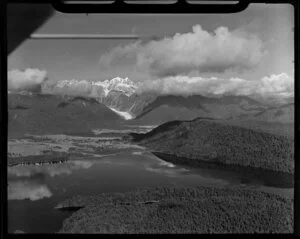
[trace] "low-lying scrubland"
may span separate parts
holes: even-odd
[[[36,164],[49,163],[53,164],[56,163],[60,163],[69,160],[69,156],[71,156],[67,153],[59,152],[53,152],[52,154],[36,155],[29,156],[13,157],[8,156],[7,159],[7,164],[8,166],[12,166],[20,164]]]
[[[119,193],[110,193],[91,196],[77,196],[59,204],[56,208],[73,207],[81,208],[64,221],[60,233],[179,233],[293,233],[293,199],[284,196],[268,193],[237,188],[196,187],[198,188],[151,188],[139,190],[133,192]]]

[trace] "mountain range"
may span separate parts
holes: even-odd
[[[277,107],[270,107],[255,114],[251,115],[242,115],[236,118],[241,119],[247,118],[245,119],[249,120],[257,120],[261,121],[278,122],[293,122],[294,120],[294,103],[288,103],[290,104],[281,105]]]
[[[110,93],[117,92],[129,97],[135,93],[137,88],[138,88],[136,84],[127,78],[116,77],[110,80],[101,81],[97,81],[75,80],[76,79],[68,80],[64,80],[58,81],[54,84],[45,84],[43,87],[43,91],[47,93],[54,92],[60,94],[78,94],[77,90],[85,91],[86,96],[91,97],[99,98],[108,96]]]
[[[243,114],[254,114],[266,109],[267,107],[256,101],[248,97],[240,96],[226,96],[219,98],[210,98],[199,95],[190,96],[186,97],[180,96],[167,95],[158,97],[144,108],[141,114],[136,117],[136,120],[145,122],[158,121],[157,123],[162,123],[174,120],[191,120],[198,117],[202,117],[226,119],[230,117],[236,117]]]
[[[248,96],[235,96],[231,95],[221,96],[210,96],[210,97],[199,95],[186,96],[174,95],[160,95],[153,93],[137,93],[138,86],[128,78],[117,77],[110,80],[92,82],[84,81],[68,80],[60,81],[52,87],[51,91],[60,94],[72,94],[76,93],[76,88],[87,89],[85,97],[95,98],[98,102],[102,103],[121,115],[126,116],[126,119],[132,119],[137,123],[153,123],[158,124],[173,120],[190,120],[197,117],[205,117],[227,119],[241,119],[251,118],[251,120],[278,121],[282,122],[286,121],[293,122],[293,98],[288,98],[280,100],[268,97],[264,100],[261,96],[258,100]]]
[[[288,99],[290,103],[284,104],[275,103],[270,105],[270,99],[267,103],[247,96],[236,96],[230,95],[218,97],[210,97],[199,95],[186,96],[172,95],[159,95],[152,93],[137,93],[138,86],[127,78],[116,77],[109,81],[97,82],[78,81],[74,80],[68,81],[60,81],[50,87],[43,87],[43,93],[31,93],[27,92],[11,93],[8,94],[9,132],[17,135],[21,133],[47,133],[78,132],[89,131],[94,128],[101,128],[122,123],[126,120],[126,124],[139,125],[157,125],[174,120],[191,120],[199,117],[217,119],[226,119],[242,121],[256,121],[290,123],[294,122],[294,106],[293,99]],[[85,90],[85,94],[78,94],[79,91]]]

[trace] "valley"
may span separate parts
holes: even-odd
[[[5,154],[1,159],[5,166],[2,195],[6,204],[7,217],[3,217],[4,234],[25,234],[36,236],[83,234],[173,235],[182,234],[280,234],[287,235],[300,234],[297,222],[297,149],[296,94],[295,90],[297,55],[295,51],[295,27],[296,6],[272,1],[267,4],[259,1],[238,3],[216,1],[221,10],[217,13],[200,14],[204,8],[211,9],[212,5],[194,0],[185,3],[129,1],[120,4],[107,2],[102,6],[91,1],[64,1],[60,4],[8,3],[6,9],[8,13],[5,30],[7,38],[7,81],[2,84],[6,90],[2,126],[7,128],[7,142],[1,152]],[[72,15],[69,7],[76,8]]]
[[[143,93],[139,94],[136,92],[137,86],[127,78],[123,79],[118,77],[109,81],[92,83],[93,87],[89,95],[81,96],[76,96],[68,93],[67,89],[74,85],[82,84],[84,83],[73,81],[62,81],[53,86],[44,87],[44,93],[10,93],[8,96],[9,137],[18,137],[24,135],[24,133],[43,134],[52,133],[84,133],[94,128],[116,127],[118,125],[159,125],[174,120],[192,120],[196,118],[209,118],[229,121],[241,125],[256,125],[258,129],[265,126],[268,127],[266,122],[268,122],[278,129],[277,125],[281,125],[291,134],[291,130],[294,120],[294,103],[281,103],[271,104],[262,100],[258,101],[246,96],[233,96],[211,97],[198,95],[188,96],[165,95],[161,96],[153,93]],[[56,94],[48,94],[49,88],[56,89]]]
[[[11,214],[9,232],[110,233],[225,233],[279,232],[288,233],[293,230],[294,145],[293,103],[272,105],[243,96],[208,97],[199,95],[187,96],[144,94],[138,95],[135,91],[136,87],[127,80],[117,78],[102,84],[95,83],[94,95],[83,96],[63,94],[19,93],[9,93],[8,98],[8,209]],[[73,81],[61,83],[59,87],[70,87]],[[181,218],[180,223],[173,218]],[[19,219],[20,214],[25,216]]]

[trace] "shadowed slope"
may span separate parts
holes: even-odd
[[[187,96],[188,97],[167,95],[158,97],[144,108],[142,112],[136,117],[135,121],[138,123],[152,123],[159,124],[173,120],[191,120],[198,117],[205,117],[225,119],[230,117],[234,117],[245,114],[248,115],[258,113],[266,109],[266,106],[248,97],[240,96],[224,96],[220,98],[210,98],[199,95]]]
[[[115,124],[122,121],[120,117],[109,109],[104,105],[99,103],[93,99],[87,99],[80,97],[65,97],[67,98],[51,95],[31,95],[9,94],[8,99],[9,116],[8,127],[9,137],[15,137],[23,135],[27,133],[36,134],[54,134],[87,132],[94,128],[100,128],[108,125]]]

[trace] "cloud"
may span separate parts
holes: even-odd
[[[92,87],[91,82],[89,82],[85,80],[77,80],[73,79],[70,81],[59,81],[58,84],[55,85],[53,89],[54,89],[56,93],[61,93],[71,95],[84,96],[90,94],[91,90],[92,92]]]
[[[52,196],[51,192],[46,185],[42,185],[28,181],[16,181],[14,182],[10,182],[8,186],[8,200],[20,200],[29,199],[33,201],[39,200],[43,198],[48,198]]]
[[[201,95],[205,96],[214,95],[252,95],[259,94],[261,95],[270,94],[282,96],[289,96],[293,95],[294,89],[294,79],[286,73],[280,73],[282,74],[267,76],[257,80],[247,80],[239,78],[233,78],[225,79],[213,77],[208,78],[200,77],[177,76],[161,78],[153,81],[145,81],[139,84],[138,92],[139,94],[147,92],[152,93],[156,93],[162,95],[181,95],[185,96],[192,95]]]
[[[274,74],[268,77],[263,77],[260,81],[260,83],[258,89],[258,93],[263,94],[278,94],[283,96],[293,94],[294,92],[294,79],[286,73],[282,73],[277,75]]]
[[[219,27],[212,33],[206,31],[199,25],[195,25],[191,32],[182,34],[177,33],[172,37],[165,38],[161,40],[153,40],[147,43],[143,43],[140,41],[125,45],[116,47],[104,54],[100,58],[100,65],[103,69],[111,67],[124,66],[132,66],[133,69],[148,73],[153,76],[160,77],[183,75],[195,70],[201,73],[206,72],[224,72],[230,69],[240,70],[251,69],[257,65],[264,54],[263,43],[258,37],[245,31],[238,31],[240,30],[231,31],[226,27]]]
[[[147,80],[136,82],[136,94],[151,93],[162,95],[179,95],[183,96],[198,95],[208,96],[225,95],[263,96],[282,97],[289,97],[293,96],[294,90],[294,78],[286,73],[279,74],[275,74],[258,79],[254,79],[248,80],[236,77],[229,78],[211,77],[192,76],[182,75],[164,77],[153,80]],[[73,83],[63,87],[53,87],[52,93],[59,94],[77,95],[96,98],[104,95],[104,89],[101,87],[102,83],[93,84],[87,81],[78,81],[74,80]]]
[[[63,80],[55,82],[49,82],[51,81],[44,82],[46,83],[42,85],[42,93],[59,94],[75,96],[82,96],[97,97],[102,94],[104,94],[103,89],[103,88],[97,86],[92,84],[92,82],[85,80],[79,80],[74,79],[70,80]]]
[[[75,169],[86,169],[90,168],[93,164],[93,162],[89,161],[78,160],[74,160],[72,163],[75,165],[70,168]]]
[[[27,68],[26,70],[22,71],[16,69],[8,71],[8,90],[11,91],[24,91],[39,92],[41,89],[41,85],[47,78],[47,72],[44,70],[35,69]]]

